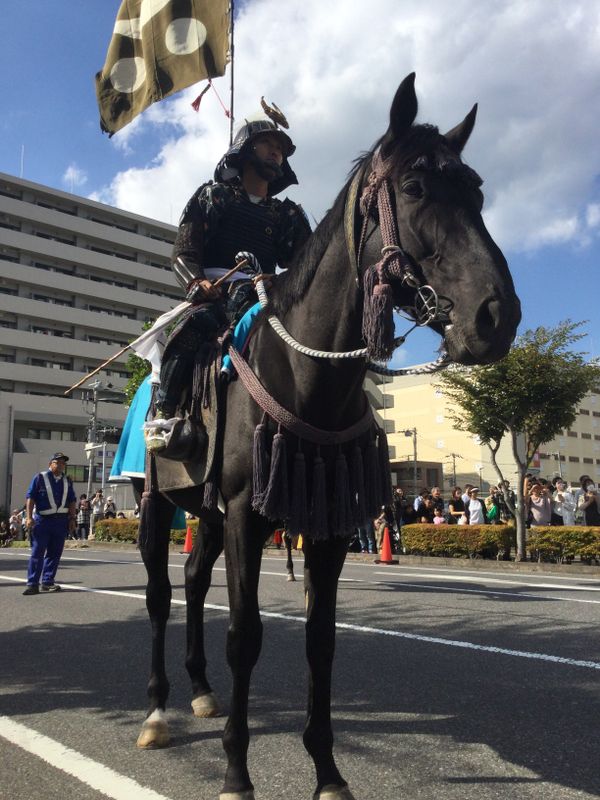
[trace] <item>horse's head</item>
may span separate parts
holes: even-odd
[[[417,308],[423,320],[444,338],[447,352],[453,361],[464,364],[491,363],[507,354],[522,314],[505,258],[485,227],[481,214],[483,202],[480,177],[462,161],[460,155],[475,124],[476,105],[460,124],[444,135],[430,125],[413,125],[417,110],[413,73],[400,84],[391,107],[389,128],[376,147],[370,166],[365,161],[362,176],[370,176],[362,195],[361,208],[368,221],[363,226],[359,256],[363,268],[370,269],[370,290],[383,295],[382,289],[388,291],[396,308]],[[426,285],[432,289],[424,304],[439,302],[432,315],[419,308],[418,287]],[[380,190],[389,186],[389,208]],[[373,220],[379,223],[379,235],[374,228]],[[379,261],[377,270],[368,267]]]

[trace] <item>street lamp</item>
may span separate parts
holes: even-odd
[[[562,471],[562,465],[560,452],[553,452],[551,455],[555,457],[558,463],[558,473],[560,478],[564,477],[563,476]]]
[[[416,496],[418,492],[417,469],[417,430],[415,426],[414,428],[410,429],[404,429],[397,432],[402,433],[407,437],[413,437],[413,473],[414,495]]]

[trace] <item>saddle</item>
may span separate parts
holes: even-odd
[[[176,424],[165,453],[158,452],[155,460],[158,483],[161,491],[171,491],[200,486],[210,480],[217,449],[218,432],[221,428],[220,421],[224,409],[222,399],[225,387],[220,378],[220,369],[221,363],[220,348],[215,348],[207,362],[195,372],[189,407],[184,417]]]

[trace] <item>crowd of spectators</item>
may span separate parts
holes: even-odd
[[[490,524],[508,524],[514,516],[511,510],[516,504],[515,492],[506,481],[490,486],[487,495],[483,496],[480,488],[468,483],[463,487],[453,486],[446,502],[439,487],[424,488],[411,500],[399,486],[394,489],[393,507],[382,507],[380,515],[371,523],[357,530],[356,548],[363,552],[376,553],[380,550],[385,528],[389,529],[393,544],[399,545],[402,526],[415,523],[475,525]],[[550,480],[527,474],[523,494],[526,507],[527,527],[573,525],[600,526],[600,494],[594,481],[587,475],[580,476],[580,488],[573,488],[560,476]]]

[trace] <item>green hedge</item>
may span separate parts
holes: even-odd
[[[527,548],[532,560],[562,563],[573,561],[577,557],[587,563],[600,562],[600,527],[568,526],[547,527],[536,526],[528,530],[527,537]]]
[[[414,524],[402,526],[402,545],[406,553],[446,557],[497,558],[511,548],[515,531],[514,527],[503,525],[457,525]]]
[[[94,536],[97,541],[108,541],[134,543],[137,542],[139,523],[137,519],[106,519],[98,522],[94,527]],[[186,530],[171,530],[171,543],[184,545],[185,540]],[[194,537],[198,526],[198,520],[190,520],[189,524],[192,530],[192,534]]]

